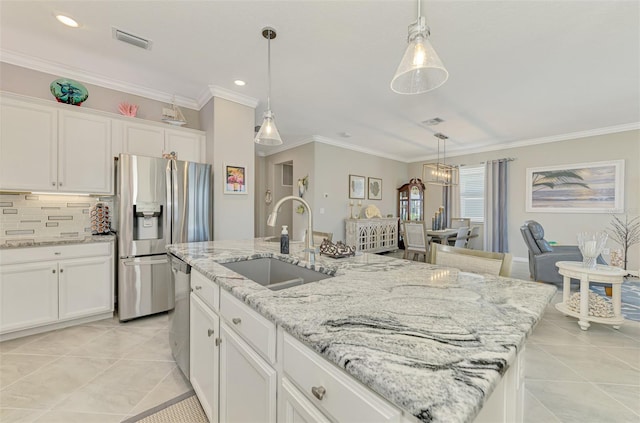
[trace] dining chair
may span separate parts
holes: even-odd
[[[467,226],[463,226],[458,228],[458,232],[456,238],[449,239],[451,240],[449,241],[454,241],[454,246],[457,247],[463,248],[467,246],[468,241],[469,237],[469,227]]]
[[[471,226],[471,219],[469,218],[451,218],[451,223],[450,228],[455,229],[466,226],[467,228]]]
[[[402,221],[403,231],[403,236],[405,247],[403,259],[407,259],[409,257],[409,253],[413,253],[415,258],[416,254],[424,256],[424,261],[427,263],[429,252],[430,237],[426,235],[426,229],[423,221]]]
[[[433,244],[431,248],[431,263],[434,264],[460,269],[461,271],[499,276],[510,277],[512,256],[508,253],[502,253],[474,250],[437,244]]]

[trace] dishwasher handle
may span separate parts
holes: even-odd
[[[167,256],[171,264],[172,271],[176,271],[185,274],[190,274],[191,270],[191,266],[186,263],[177,257],[171,254],[167,254]]]

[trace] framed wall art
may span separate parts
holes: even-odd
[[[368,199],[373,200],[382,200],[382,179],[370,177],[368,179]]]
[[[365,177],[356,175],[349,175],[349,198],[356,199],[365,199]]]
[[[527,168],[526,181],[526,212],[582,213],[621,213],[624,208],[624,160],[607,161],[532,168]]]
[[[246,167],[237,165],[226,165],[225,163],[224,170],[224,194],[247,194],[247,190]]]

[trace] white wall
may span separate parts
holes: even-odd
[[[312,182],[315,189],[314,197],[316,214],[314,226],[316,230],[333,233],[333,240],[345,240],[345,225],[344,220],[349,214],[349,200],[348,181],[351,174],[382,179],[382,200],[370,200],[366,197],[362,202],[362,211],[369,204],[375,205],[380,211],[383,216],[391,215],[397,218],[397,188],[409,181],[408,164],[401,162],[317,142],[315,146],[316,180]],[[322,207],[325,211],[324,215],[319,212]]]
[[[581,138],[571,140],[452,157],[447,157],[447,163],[472,165],[488,160],[509,157],[516,159],[509,163],[508,212],[509,251],[517,258],[526,258],[527,250],[519,230],[523,222],[530,219],[540,222],[544,228],[546,238],[567,245],[576,245],[576,233],[583,231],[596,231],[610,229],[611,216],[606,213],[530,213],[525,211],[525,196],[526,168],[625,159],[625,208],[629,214],[640,215],[640,132],[636,130],[612,134]],[[630,262],[629,269],[636,270],[640,267],[640,245],[636,245],[630,252],[629,257]],[[409,165],[410,175],[420,175],[423,162],[416,162]],[[606,246],[612,248],[620,248],[610,240]]]
[[[400,162],[321,143],[313,142],[259,159],[264,164],[266,177],[264,183],[260,187],[262,194],[257,197],[259,202],[267,188],[272,189],[278,181],[279,174],[274,174],[275,165],[292,160],[294,167],[294,186],[299,178],[309,175],[309,186],[304,198],[312,207],[315,231],[332,232],[334,241],[345,239],[345,225],[344,220],[349,214],[348,178],[350,174],[382,179],[382,200],[362,200],[362,209],[370,204],[376,205],[385,217],[388,213],[397,217],[397,188],[408,181],[407,164]],[[307,224],[307,216],[294,213],[292,239],[301,239]],[[279,220],[275,228],[264,228],[264,233],[258,236],[273,235],[279,233],[280,224]],[[257,220],[265,220],[273,204],[266,211],[261,207],[257,207]],[[300,203],[291,203],[293,210]],[[274,195],[274,204],[277,199]]]
[[[214,240],[247,239],[254,237],[255,174],[255,151],[253,139],[254,117],[254,109],[225,99],[214,97],[200,110],[200,118],[207,135],[207,163],[212,164],[214,177]],[[224,194],[224,165],[246,166],[247,195]]]
[[[169,104],[139,96],[94,85],[78,80],[86,87],[89,93],[89,98],[79,106],[119,114],[118,105],[123,102],[139,105],[136,118],[154,121],[161,121],[163,107],[171,107]],[[16,93],[32,97],[55,101],[49,87],[52,81],[66,76],[62,75],[54,75],[0,62],[0,90]],[[200,129],[199,111],[180,107],[187,121],[186,127],[194,129]]]

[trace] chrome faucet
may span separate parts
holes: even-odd
[[[267,225],[273,227],[275,226],[276,221],[280,206],[287,200],[296,200],[303,204],[303,206],[308,210],[308,226],[306,238],[306,247],[304,251],[307,253],[307,261],[314,265],[315,257],[315,251],[313,239],[313,219],[311,207],[304,199],[296,196],[285,196],[278,201],[274,206],[273,211],[269,215],[267,221]]]

